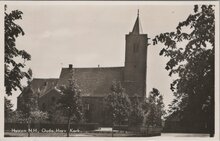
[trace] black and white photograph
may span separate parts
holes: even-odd
[[[87,137],[115,139],[119,137],[123,139],[146,139],[161,140],[171,138],[175,140],[188,139],[219,140],[219,2],[215,1],[205,2],[200,1],[182,2],[173,1],[161,2],[127,1],[103,2],[99,1],[81,2],[40,1],[7,2],[1,1],[1,14],[4,19],[2,27],[2,45],[1,54],[3,62],[1,76],[2,109],[1,115],[3,131],[3,138],[20,137],[53,137],[82,138]]]

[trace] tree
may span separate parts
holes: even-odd
[[[111,93],[109,94],[105,97],[105,102],[106,110],[111,114],[112,118],[112,125],[117,124],[120,126],[121,125],[125,122],[128,121],[130,110],[131,104],[130,100],[128,96],[124,91],[124,89],[121,84],[121,82],[113,82],[111,89]]]
[[[24,123],[28,124],[27,125],[27,129],[28,137],[30,137],[31,129],[31,123],[36,122],[34,123],[43,121],[48,118],[48,114],[45,112],[38,110],[40,109],[36,109],[34,110],[29,110],[29,112],[28,113],[24,113],[24,111],[20,110],[14,112],[13,114],[12,121]],[[32,109],[34,108],[29,108]]]
[[[177,27],[175,32],[162,33],[154,38],[153,41],[154,44],[163,43],[166,47],[161,50],[160,54],[170,58],[166,65],[166,70],[168,70],[170,76],[175,75],[179,77],[171,83],[171,89],[174,93],[175,99],[174,98],[172,109],[180,111],[183,116],[184,120],[192,120],[196,122],[207,123],[209,126],[209,130],[212,135],[214,132],[214,69],[215,40],[215,13],[213,5],[202,5],[200,8],[197,4],[194,7],[194,14],[190,14],[186,20],[179,23]],[[184,41],[188,43],[184,47],[183,45]]]
[[[25,62],[26,60],[30,60],[31,58],[30,54],[29,54],[24,50],[20,50],[16,48],[16,43],[15,45],[16,39],[19,35],[24,35],[24,31],[23,30],[20,26],[15,23],[16,20],[22,19],[22,12],[18,10],[15,10],[8,14],[6,11],[7,7],[5,4],[5,11],[4,24],[4,28],[5,36],[4,34],[5,40],[5,57],[4,55],[5,64],[4,62],[5,68],[5,82],[6,94],[8,95],[12,95],[12,90],[14,90],[16,91],[18,87],[21,91],[23,88],[21,84],[21,80],[24,78],[30,78],[30,74],[27,74],[29,73],[24,71],[21,69],[25,68]],[[17,62],[18,58],[20,58],[24,60],[24,62]]]
[[[135,126],[142,125],[144,116],[144,112],[142,108],[143,102],[140,101],[137,96],[135,96],[132,101],[131,108],[129,116],[129,125],[131,126]]]
[[[66,123],[66,116],[63,115],[63,111],[62,110],[59,106],[60,105],[56,103],[58,102],[54,103],[49,107],[48,111],[47,109],[48,114],[48,118],[47,120],[52,123]]]
[[[9,121],[11,118],[13,114],[13,110],[12,109],[13,105],[10,100],[5,97],[4,98],[4,107],[5,121]]]
[[[78,85],[77,84],[76,80],[74,78],[74,73],[72,69],[72,76],[70,80],[69,81],[69,85],[67,86],[62,86],[60,89],[62,93],[62,95],[59,100],[58,103],[60,104],[59,108],[63,111],[63,113],[67,118],[67,137],[69,137],[70,127],[71,121],[75,122],[76,123],[83,119],[82,106],[81,96],[80,98],[81,91]]]
[[[162,125],[162,117],[164,116],[165,112],[164,108],[163,97],[160,93],[158,89],[154,88],[153,88],[149,95],[147,99],[143,104],[143,110],[145,111],[143,125],[151,126],[156,127],[161,127]]]
[[[31,80],[32,72],[29,68],[28,72],[30,75],[30,79],[28,79],[28,86],[24,88],[24,89],[21,95],[20,106],[19,110],[15,112],[15,120],[18,121],[23,122],[27,124],[27,127],[28,137],[30,137],[30,128],[31,122],[44,120],[48,118],[48,114],[45,112],[40,111],[38,105],[38,98],[36,94],[33,91],[31,87]]]
[[[22,95],[21,101],[20,102],[21,108],[17,111],[15,112],[14,119],[15,121],[22,122],[27,124],[27,129],[28,137],[30,137],[30,126],[32,122],[35,122],[42,121],[48,118],[48,116],[47,112],[40,111],[38,108],[37,101],[37,97],[33,95],[35,94],[33,92],[29,87],[26,87]]]

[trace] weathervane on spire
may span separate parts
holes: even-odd
[[[137,16],[139,17],[139,10],[138,8]]]

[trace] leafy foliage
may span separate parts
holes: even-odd
[[[38,110],[34,110],[36,111],[32,111],[30,115],[31,115],[30,118],[34,121],[42,121],[48,118],[48,114],[49,113]]]
[[[47,109],[48,114],[48,118],[47,120],[52,123],[66,123],[67,118],[66,115],[63,115],[63,109],[62,109],[58,106],[61,106],[55,102],[56,103],[51,103],[51,104],[48,110]]]
[[[158,89],[154,88],[153,88],[148,97],[146,101],[143,103],[144,117],[143,125],[152,126],[154,127],[157,126],[159,127],[162,126],[162,118],[165,113],[163,100],[163,96],[160,93]]]
[[[47,113],[45,113],[39,110],[38,103],[38,98],[34,93],[31,87],[30,82],[31,81],[27,81],[29,82],[29,85],[25,88],[24,89],[24,90],[21,95],[20,106],[19,110],[22,115],[23,120],[26,120],[28,122],[34,120],[45,119],[47,119],[43,117],[46,117]],[[42,117],[36,116],[36,114],[43,115]]]
[[[13,105],[10,100],[5,97],[4,98],[4,109],[5,119],[6,121],[10,120],[13,114],[13,110],[12,109]]]
[[[59,108],[62,109],[63,109],[63,114],[67,116],[71,116],[72,119],[71,120],[75,122],[76,122],[82,119],[82,105],[80,97],[80,90],[76,84],[76,82],[74,81],[70,81],[70,83],[68,87],[63,86],[61,89],[63,95],[61,97],[58,102],[60,104]]]
[[[22,93],[20,102],[20,106],[19,110],[15,111],[14,114],[14,121],[19,122],[27,123],[28,135],[28,137],[30,137],[30,133],[29,131],[31,122],[37,122],[42,121],[48,118],[48,116],[47,112],[40,111],[38,108],[37,96],[35,96],[29,84],[24,90]]]
[[[48,116],[47,112],[40,111],[38,105],[38,98],[36,94],[33,91],[31,87],[32,76],[32,72],[30,68],[28,71],[29,75],[30,73],[30,78],[28,80],[28,86],[23,89],[21,96],[20,94],[20,99],[19,103],[20,105],[18,110],[14,112],[14,119],[16,122],[20,122],[27,123],[28,128],[28,137],[30,137],[30,133],[29,131],[31,122],[38,121],[42,121],[48,118]]]
[[[131,108],[129,116],[129,125],[131,126],[135,126],[142,125],[144,116],[144,112],[142,108],[142,104],[144,104],[140,101],[142,100],[137,99],[139,98],[135,96],[132,101],[131,104]]]
[[[29,85],[25,88],[24,89],[24,90],[21,95],[20,106],[19,111],[21,111],[23,116],[24,116],[25,119],[27,119],[31,116],[31,112],[34,111],[36,111],[38,109],[37,96],[35,95],[34,94],[32,90],[30,85]]]
[[[12,121],[17,122],[27,123],[30,124],[32,122],[41,122],[48,118],[48,113],[46,112],[41,111],[38,109],[35,110],[30,112],[29,117],[25,117],[27,116],[21,111],[20,110],[18,111],[13,112],[13,116],[14,116]]]
[[[213,5],[201,5],[201,7],[195,4],[194,9],[194,14],[190,14],[186,20],[179,23],[177,27],[175,32],[162,33],[154,38],[153,41],[154,44],[163,43],[166,47],[161,50],[160,54],[170,58],[166,65],[165,69],[169,71],[169,75],[172,76],[173,74],[178,75],[178,78],[171,83],[171,89],[174,93],[175,98],[176,97],[170,106],[170,112],[180,111],[185,119],[193,120],[197,121],[199,120],[203,120],[206,122],[211,122],[214,129],[214,75],[215,32],[215,14],[214,10]],[[184,48],[183,46],[183,42],[188,42]]]
[[[83,119],[82,105],[81,96],[80,98],[81,91],[74,78],[74,70],[72,69],[71,71],[72,75],[71,79],[69,81],[69,85],[67,86],[62,86],[60,89],[62,93],[62,95],[59,100],[58,103],[59,105],[60,103],[59,107],[63,112],[63,114],[67,117],[68,127],[67,133],[67,137],[69,137],[70,126],[70,122],[72,121],[74,122],[78,122]]]
[[[106,110],[110,112],[112,117],[113,123],[113,124],[117,124],[120,125],[125,122],[127,121],[129,116],[131,103],[129,98],[127,94],[124,92],[124,88],[122,87],[121,82],[113,82],[111,89],[112,92],[105,98],[105,102]]]
[[[31,127],[29,126],[31,126],[31,122],[39,122],[43,121],[48,118],[48,116],[47,112],[40,111],[38,108],[33,108],[32,106],[31,104],[30,107],[32,107],[32,108],[29,109],[28,113],[24,113],[27,112],[25,108],[25,111],[19,110],[13,112],[13,118],[12,116],[11,121],[15,122],[18,123],[16,122],[26,123],[27,125],[27,129],[28,137],[30,137],[31,131],[30,132]]]
[[[22,19],[22,12],[18,10],[15,10],[10,13],[8,13],[6,12],[7,6],[5,6],[5,16],[4,20],[5,44],[5,59],[4,57],[5,63],[5,80],[6,94],[8,95],[12,95],[12,90],[17,90],[18,87],[21,91],[23,88],[21,84],[21,80],[24,78],[30,78],[30,74],[27,72],[21,70],[24,68],[25,68],[25,60],[30,60],[31,58],[30,54],[29,54],[24,50],[20,50],[16,48],[16,43],[15,45],[16,39],[19,35],[24,35],[24,31],[23,30],[20,26],[15,23],[16,20]],[[18,58],[19,58],[24,59],[24,62],[22,63],[15,60]]]

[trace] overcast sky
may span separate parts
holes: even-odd
[[[185,5],[187,6],[175,5],[170,6],[168,5],[159,6],[153,5],[73,5],[69,6],[47,5],[41,5],[8,5],[8,12],[14,9],[20,9],[23,13],[23,19],[17,22],[23,29],[26,35],[18,38],[16,42],[17,48],[24,49],[31,54],[32,60],[27,64],[33,71],[33,76],[36,78],[58,78],[62,67],[68,67],[68,64],[73,64],[74,67],[97,67],[98,63],[102,67],[124,66],[125,56],[125,34],[128,34],[133,28],[137,15],[137,9],[140,9],[140,19],[143,31],[146,34],[152,39],[155,35],[169,31],[174,31],[178,23],[186,19],[190,13],[193,13],[193,5]],[[170,88],[170,84],[173,80],[168,76],[168,72],[164,69],[168,58],[159,56],[159,52],[162,48],[162,44],[153,47],[152,43],[148,46],[147,67],[147,94],[154,87],[158,89],[163,94],[165,103],[167,106],[173,97]],[[21,92],[16,92],[11,99],[16,109],[17,96]]]

